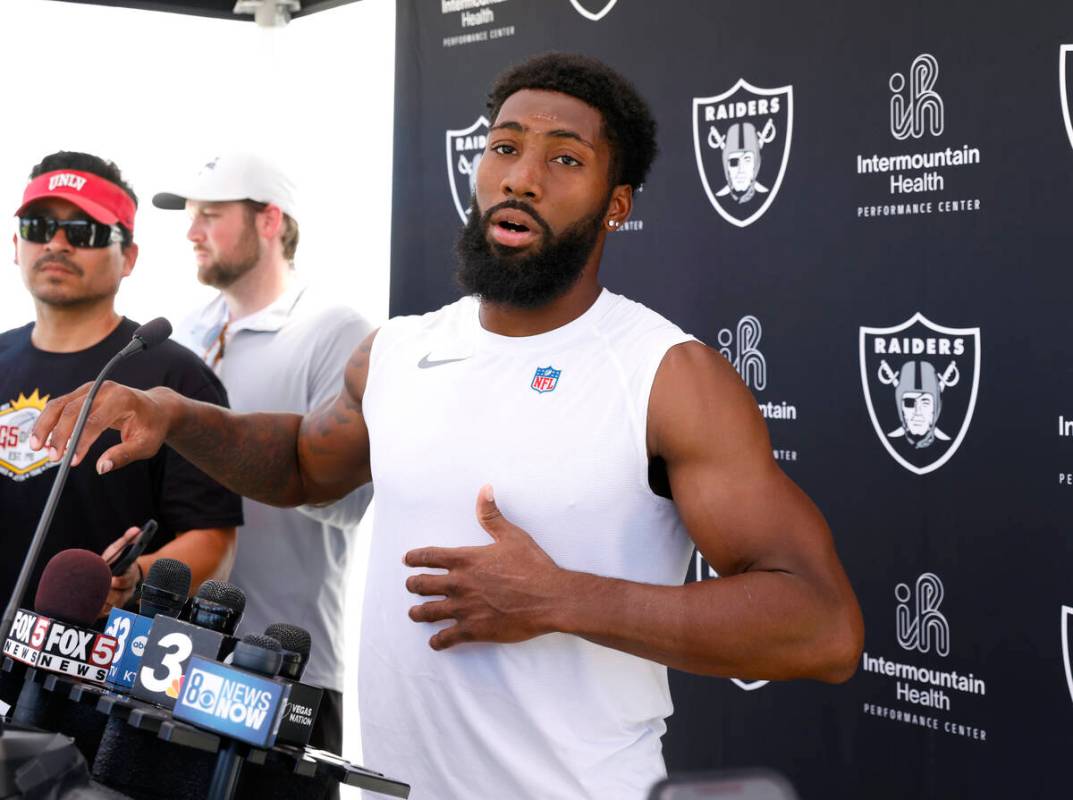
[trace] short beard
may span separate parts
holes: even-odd
[[[198,277],[203,284],[222,290],[229,287],[255,267],[261,256],[261,244],[253,225],[247,223],[240,240],[232,251],[201,268]]]
[[[492,207],[482,214],[474,201],[466,224],[456,245],[459,266],[455,276],[458,283],[466,292],[480,296],[483,301],[524,309],[539,308],[562,296],[577,283],[596,244],[606,210],[606,202],[601,211],[580,220],[558,236],[554,236],[546,222],[528,205],[518,200],[509,200]],[[491,215],[505,208],[519,209],[532,216],[542,229],[543,242],[538,250],[531,254],[514,254],[511,250],[489,242],[486,236]]]

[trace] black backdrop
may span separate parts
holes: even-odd
[[[603,284],[651,306],[734,359],[767,415],[776,456],[825,512],[866,616],[866,654],[851,682],[835,687],[806,682],[767,684],[672,674],[675,705],[664,747],[670,770],[768,764],[787,773],[804,797],[1069,797],[1071,789],[1063,756],[1073,749],[1073,719],[1064,608],[1073,604],[1073,532],[1070,527],[1073,472],[1071,340],[1069,243],[1073,214],[1073,151],[1063,112],[1062,44],[1073,43],[1073,7],[1067,2],[1002,3],[853,0],[705,3],[682,0],[398,0],[391,314],[427,311],[455,298],[452,246],[460,226],[488,85],[503,67],[551,48],[601,57],[631,78],[655,108],[661,151],[627,230],[610,237],[602,269]],[[747,147],[751,132],[764,142],[747,153],[760,167],[728,193],[723,154]],[[688,579],[709,575],[699,562]]]

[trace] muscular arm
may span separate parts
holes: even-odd
[[[681,586],[643,584],[565,570],[556,566],[528,534],[502,517],[487,486],[478,497],[477,519],[495,542],[485,547],[423,548],[406,554],[408,565],[448,569],[447,574],[409,576],[406,586],[416,594],[445,596],[410,609],[414,621],[455,620],[455,625],[439,630],[429,642],[437,650],[468,641],[517,642],[549,632],[564,632],[690,672],[757,679],[814,678],[829,681],[845,680],[853,673],[862,646],[863,626],[857,601],[840,564],[823,517],[809,499],[775,464],[765,427],[753,398],[724,358],[697,342],[672,347],[660,365],[650,399],[648,421],[648,455],[665,459],[675,502],[693,541],[722,577]]]
[[[189,461],[234,492],[270,505],[285,506],[329,502],[370,480],[368,432],[360,409],[375,330],[358,347],[346,367],[344,388],[333,402],[303,417],[293,414],[269,413],[239,414],[211,404],[194,401],[162,386],[142,392],[107,381],[98,394],[74,458],[76,466],[104,429],[114,428],[120,431],[122,443],[103,452],[96,466],[101,474],[153,455],[165,441]],[[49,402],[34,428],[31,444],[35,449],[48,440],[51,460],[61,459],[89,384]]]
[[[566,597],[572,598],[558,625],[562,630],[684,670],[715,675],[773,679],[808,677],[837,682],[853,674],[863,639],[863,625],[857,602],[836,554],[827,524],[816,507],[774,462],[766,429],[752,396],[725,359],[697,342],[671,348],[659,370],[650,400],[648,440],[650,454],[665,459],[675,502],[694,543],[722,577],[675,587],[655,586],[568,573]]]

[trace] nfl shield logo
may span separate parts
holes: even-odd
[[[903,323],[889,328],[860,327],[860,367],[863,392],[874,430],[888,453],[902,466],[915,474],[922,475],[938,469],[952,457],[966,436],[974,412],[980,376],[980,328],[952,328],[939,325],[917,313]]]
[[[793,119],[793,87],[789,86],[772,89],[757,88],[740,78],[729,90],[715,96],[693,98],[693,128],[696,162],[702,184],[713,207],[727,222],[743,228],[758,220],[772,204],[781,185],[790,153]]]
[[[543,368],[537,368],[531,383],[531,388],[539,393],[543,393],[552,391],[556,388],[558,380],[561,374],[561,370],[557,370],[550,366]]]
[[[489,125],[488,120],[481,115],[470,127],[460,130],[446,130],[446,149],[447,169],[454,205],[463,223],[467,221],[470,204],[474,194],[477,168],[485,150]]]

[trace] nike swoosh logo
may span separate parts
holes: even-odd
[[[468,360],[470,357],[457,358],[440,360],[429,360],[430,352],[420,359],[417,365],[419,369],[426,369],[460,361]]]

